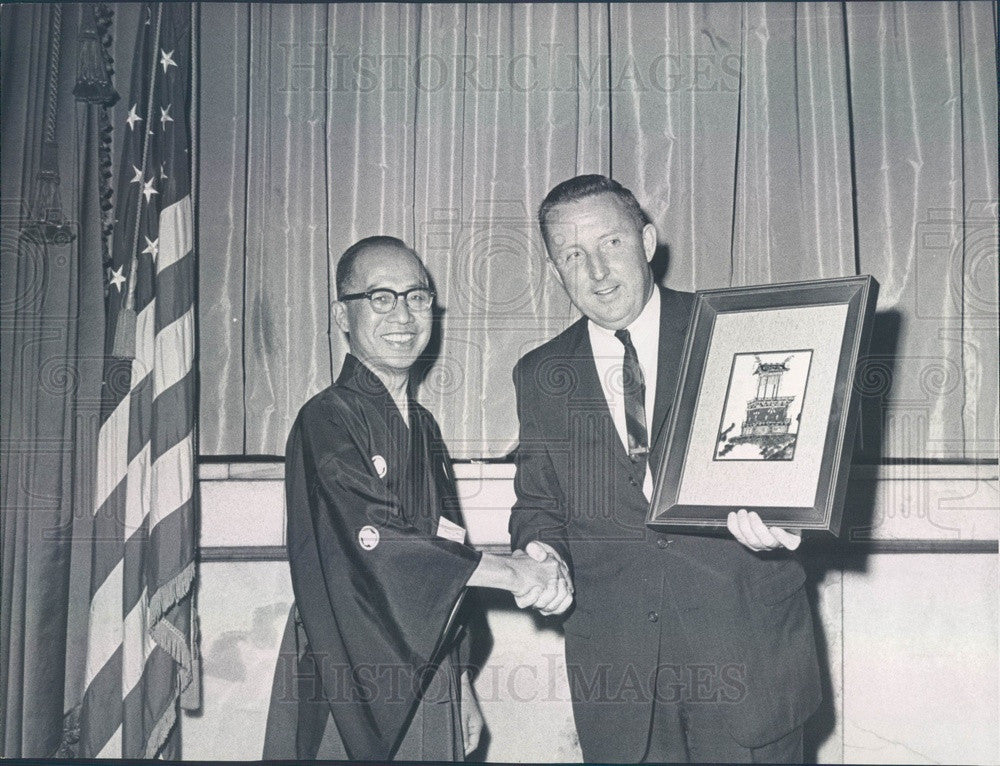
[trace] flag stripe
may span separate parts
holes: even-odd
[[[189,433],[181,442],[167,450],[153,465],[152,505],[148,528],[152,529],[170,513],[179,509],[191,499],[193,491],[193,437]]]
[[[119,645],[106,663],[93,678],[88,678],[81,714],[81,735],[83,752],[97,754],[120,725],[119,710],[109,711],[100,704],[105,700],[121,700],[121,649]],[[120,619],[116,623],[120,626]]]
[[[113,734],[109,737],[106,743],[97,756],[99,758],[116,758],[121,755],[122,739],[122,725],[118,724],[117,728]]]
[[[156,327],[165,327],[173,323],[193,307],[193,296],[190,286],[196,278],[195,269],[196,262],[193,255],[189,254],[157,273]]]
[[[151,376],[146,375],[133,387],[131,396],[132,402],[129,423],[129,440],[128,463],[132,463],[137,455],[147,446],[152,433],[153,399],[153,381]]]
[[[180,318],[158,332],[155,343],[154,390],[156,396],[176,383],[192,369],[194,355],[194,320],[193,309],[188,311]]]
[[[146,754],[146,735],[153,730],[166,710],[171,708],[171,702],[176,693],[174,685],[157,684],[157,679],[170,676],[173,672],[174,662],[170,655],[154,644],[147,660],[144,664],[139,682],[125,695],[122,705],[122,716],[124,721],[136,723],[126,729],[123,744],[124,752],[135,753],[135,758],[152,757]]]
[[[126,479],[126,496],[124,524],[121,533],[127,541],[137,533],[145,528],[145,520],[149,513],[150,501],[149,495],[152,481],[152,470],[149,441],[130,463]]]
[[[133,608],[124,616],[122,650],[122,693],[127,696],[139,682],[148,657],[152,651],[154,643],[146,630],[146,624],[148,600],[144,590]]]
[[[120,641],[122,592],[122,564],[120,560],[92,597],[89,613],[90,629],[88,644],[88,655],[85,679],[88,686],[114,655]]]
[[[180,508],[167,516],[149,531],[149,548],[156,553],[146,561],[146,569],[152,582],[166,582],[179,574],[177,562],[193,555],[192,531],[195,527],[194,522],[194,498],[188,498]]]
[[[138,312],[137,319],[136,346],[136,355],[133,365],[132,385],[133,391],[141,380],[148,376],[152,370],[154,362],[155,316],[155,304],[150,302]]]
[[[191,197],[188,195],[162,210],[160,217],[159,255],[157,259],[157,271],[163,271],[192,251],[193,245],[192,241],[193,229]]]
[[[146,592],[147,571],[147,559],[146,552],[148,547],[149,535],[145,522],[141,529],[137,530],[124,544],[123,561],[123,587],[122,610],[125,614],[130,613]]]
[[[153,419],[158,425],[152,436],[152,454],[154,459],[158,459],[161,455],[173,447],[191,432],[189,420],[185,413],[190,412],[194,407],[195,371],[192,370],[180,380],[158,396],[153,404]]]
[[[132,359],[106,357],[104,375],[102,383],[101,398],[100,430],[104,429],[105,424],[122,402],[126,399],[131,386],[132,376]],[[109,326],[106,330],[106,343],[111,344],[114,330]]]
[[[98,441],[97,476],[95,491],[96,500],[95,512],[102,506],[108,497],[125,476],[127,465],[130,408],[131,400],[127,396],[115,409],[100,429]]]
[[[102,586],[121,560],[123,545],[122,531],[125,517],[125,496],[128,488],[124,481],[116,487],[95,516],[93,530],[93,552],[91,589],[92,597]]]

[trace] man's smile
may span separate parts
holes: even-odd
[[[409,332],[395,332],[381,335],[383,339],[388,341],[391,343],[403,345],[412,343],[417,333]]]
[[[607,287],[592,291],[599,299],[607,299],[614,296],[620,287],[620,285],[615,285]]]

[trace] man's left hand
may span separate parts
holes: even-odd
[[[463,672],[461,676],[461,704],[460,704],[463,740],[464,744],[464,755],[468,756],[478,747],[481,735],[485,725],[478,699],[473,689],[468,672]]]
[[[767,527],[756,512],[749,512],[745,509],[741,509],[737,512],[729,512],[727,519],[727,528],[740,543],[751,550],[756,551],[772,550],[781,547],[791,550],[797,549],[801,542],[801,533],[774,526]]]

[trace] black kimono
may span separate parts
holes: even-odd
[[[295,601],[275,675],[264,758],[315,758],[331,713],[348,759],[390,759],[397,753],[420,703],[421,715],[430,694],[450,704],[443,712],[457,721],[453,659],[460,626],[452,624],[467,582],[481,555],[464,543],[440,536],[459,530],[457,495],[446,451],[433,415],[414,401],[409,403],[409,428],[383,383],[353,355],[347,356],[337,382],[304,404],[290,432],[286,450],[287,545]],[[291,674],[287,665],[290,657],[299,661]],[[408,747],[400,756],[415,757]],[[338,757],[328,751],[319,757]]]

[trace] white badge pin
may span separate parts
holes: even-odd
[[[376,454],[371,458],[377,474],[380,478],[384,478],[387,473],[387,464],[385,459],[381,454]]]
[[[358,536],[358,542],[362,549],[370,551],[374,549],[379,544],[380,536],[379,530],[369,524],[360,529]]]

